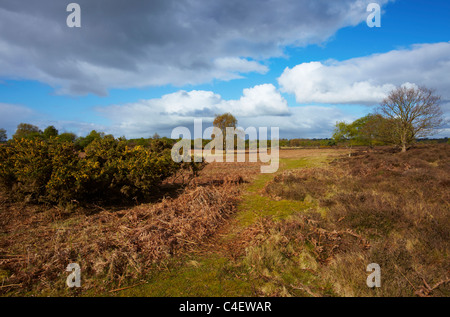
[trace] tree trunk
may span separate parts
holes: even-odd
[[[402,151],[400,152],[406,152],[407,150],[407,148],[406,143],[403,143],[402,146]]]
[[[406,152],[407,144],[407,129],[404,127],[403,126],[402,137],[401,136],[402,151],[400,152]]]

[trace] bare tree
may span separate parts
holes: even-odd
[[[413,143],[416,138],[425,137],[436,133],[436,129],[442,125],[443,121],[443,114],[440,105],[440,96],[435,95],[433,90],[422,87],[419,88],[402,86],[395,89],[387,96],[380,105],[378,111],[389,123],[388,128],[390,137],[392,142],[401,146],[402,152],[406,151],[408,146]]]

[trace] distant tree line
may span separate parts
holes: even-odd
[[[337,122],[331,139],[283,139],[279,140],[280,147],[326,147],[338,145],[350,146],[361,146],[394,145],[399,146],[403,152],[413,143],[418,141],[425,142],[431,142],[425,138],[437,132],[444,122],[443,115],[440,105],[440,96],[435,95],[433,90],[422,87],[407,87],[403,86],[395,89],[384,99],[375,112],[358,119],[351,123]],[[48,126],[43,132],[36,126],[25,123],[20,123],[12,139],[32,139],[49,140],[53,138],[63,142],[73,142],[76,149],[82,151],[95,140],[100,140],[104,138],[114,138],[114,136],[92,130],[86,137],[78,137],[73,133],[67,132],[59,134],[58,130],[53,126]],[[165,137],[161,138],[156,132],[153,137],[128,140],[124,137],[118,138],[133,146],[141,145],[147,148],[159,143],[162,146],[174,145],[174,140]],[[216,115],[213,125],[221,129],[223,134],[224,150],[226,139],[226,127],[237,128],[237,119],[230,113]],[[7,139],[6,130],[0,128],[0,142],[5,143]],[[256,142],[258,148],[260,142],[246,139],[245,148],[247,149]],[[212,140],[202,139],[202,148]],[[436,142],[448,142],[447,138]],[[237,136],[235,136],[235,150],[237,145]],[[272,146],[269,139],[266,146]],[[193,149],[195,140],[191,140]]]
[[[281,148],[282,147],[293,147],[293,148],[297,147],[301,148],[306,147],[327,147],[336,145],[336,143],[333,139],[327,138],[323,139],[319,139],[313,138],[314,139],[299,138],[295,138],[293,139],[281,139],[279,143]]]

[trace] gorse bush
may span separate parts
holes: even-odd
[[[75,150],[74,144],[70,142],[56,142],[59,140],[54,140],[49,147],[49,156],[51,160],[51,174],[46,186],[46,191],[43,198],[51,202],[63,202],[82,198],[83,191],[82,190],[83,183],[81,181],[82,176],[85,175],[82,167],[86,164],[79,158],[78,154]]]
[[[154,151],[150,148],[145,148],[141,146],[137,146],[132,148],[127,145],[126,141],[118,141],[112,138],[108,137],[106,138],[93,141],[86,149],[86,155],[83,167],[79,170],[83,172],[80,176],[80,181],[86,183],[83,187],[95,196],[103,195],[100,191],[108,191],[109,195],[118,196],[123,196],[129,198],[148,194],[165,179],[172,175],[182,166],[172,161],[170,153],[170,148],[159,148],[159,151]]]
[[[24,198],[28,200],[35,199],[39,199],[45,195],[45,189],[46,185],[50,179],[52,172],[52,167],[49,149],[49,144],[44,141],[37,139],[27,139],[23,138],[12,140],[9,146],[2,146],[3,157],[0,166],[0,176],[2,183],[8,187],[15,198],[20,199]]]
[[[14,139],[8,145],[0,147],[0,182],[8,191],[13,198],[32,202],[42,202],[57,203],[75,201],[81,202],[94,201],[115,201],[149,197],[161,182],[180,170],[186,169],[186,163],[180,164],[172,161],[170,151],[170,144],[162,142],[147,148],[141,146],[129,147],[126,140],[118,140],[111,136],[107,136],[93,140],[85,149],[85,152],[78,152],[76,144],[62,140],[56,137],[46,141],[35,139]],[[195,171],[201,163],[188,167]]]

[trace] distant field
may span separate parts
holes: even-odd
[[[93,206],[83,208],[13,203],[2,192],[0,199],[0,291],[3,296],[316,296],[449,296],[450,206],[450,144],[416,147],[405,153],[396,153],[391,148],[361,149],[354,150],[342,149],[300,149],[280,150],[280,169],[274,174],[260,174],[260,162],[210,163],[193,179],[174,177],[163,185],[178,184],[149,203],[132,206]],[[71,262],[79,263],[82,269],[81,289],[69,289],[65,283],[68,273],[64,269]],[[366,286],[366,265],[377,262],[381,267],[382,288],[371,289]]]

